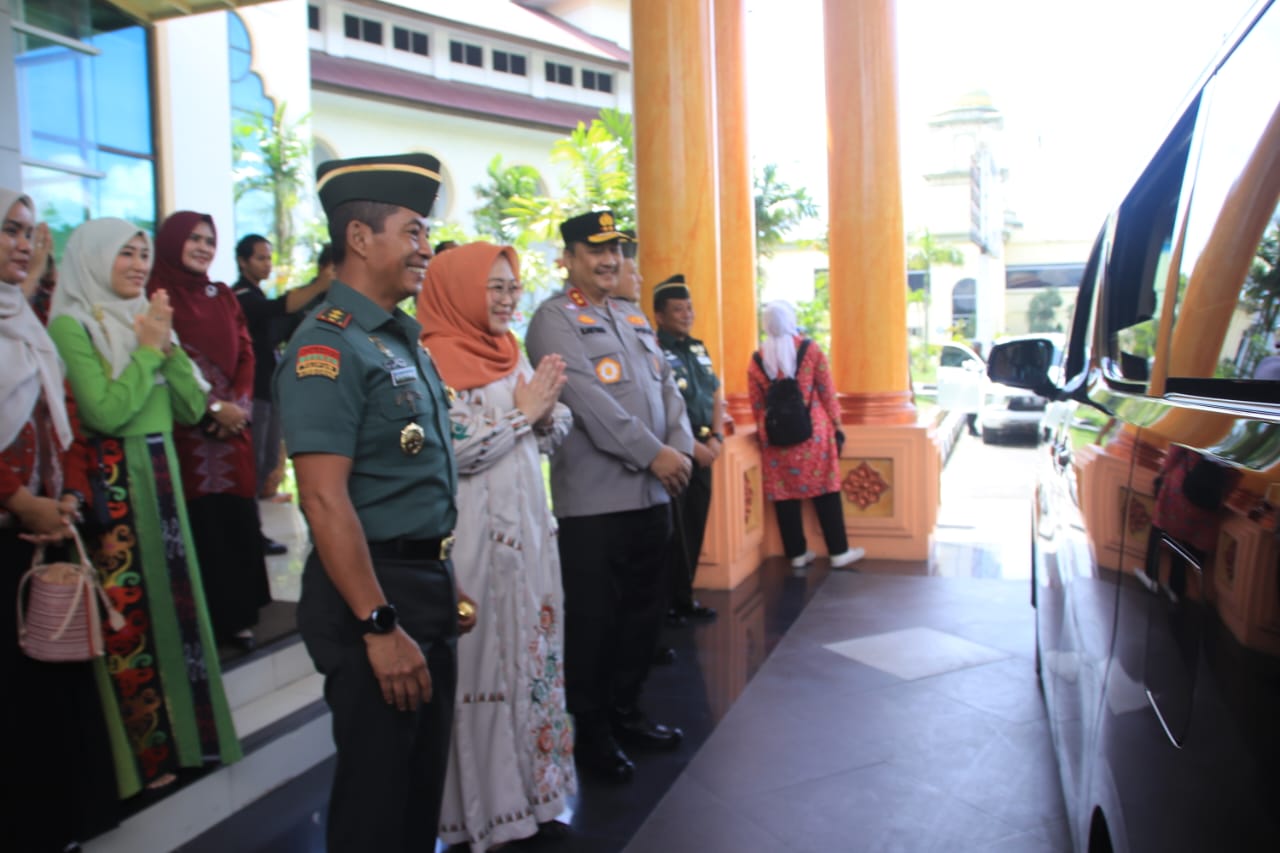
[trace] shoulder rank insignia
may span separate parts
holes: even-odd
[[[305,378],[311,376],[319,376],[335,381],[340,371],[340,363],[341,355],[339,351],[331,347],[320,345],[307,345],[299,348],[295,364],[296,378]]]
[[[317,316],[317,320],[326,323],[336,326],[341,329],[347,328],[352,320],[352,316],[349,312],[337,307],[330,307],[321,312]]]
[[[588,305],[587,299],[579,289],[575,287],[570,289],[567,294],[570,301],[577,306],[583,308]]]

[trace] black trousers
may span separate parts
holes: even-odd
[[[664,503],[647,509],[560,519],[558,540],[565,599],[566,692],[568,708],[581,728],[604,723],[611,709],[631,709],[637,703],[656,648],[664,607],[663,571],[671,534],[670,505]]]
[[[848,550],[840,492],[831,492],[812,498],[829,555],[836,555]],[[801,514],[802,499],[775,501],[775,508],[786,557],[790,559],[801,556],[808,549]]]
[[[704,539],[712,493],[712,468],[699,468],[695,464],[687,489],[673,503],[674,529],[667,561],[668,606],[677,609],[689,609],[693,601],[693,584]]]
[[[303,590],[298,612],[299,628],[318,669],[325,675],[325,698],[331,709],[337,761],[329,808],[327,843],[328,853],[419,852],[433,849],[438,828],[452,724],[456,676],[455,655],[457,618],[451,568],[447,561],[375,560],[375,571],[389,601],[397,606],[403,628],[419,643],[428,664],[433,687],[432,700],[413,711],[401,711],[386,702],[369,663],[359,624],[329,581],[314,551],[304,569]]]

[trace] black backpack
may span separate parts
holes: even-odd
[[[810,410],[811,402],[804,399],[797,379],[792,376],[769,380],[765,395],[765,431],[768,442],[771,446],[785,447],[797,445],[806,441],[814,434]],[[806,338],[800,343],[796,358],[797,372],[803,360],[810,341]],[[753,356],[761,372],[765,373],[764,363],[757,351]]]

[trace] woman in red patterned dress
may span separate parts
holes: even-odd
[[[211,386],[205,420],[194,426],[175,425],[174,432],[190,525],[215,636],[221,642],[251,647],[259,609],[271,601],[256,499],[256,471],[249,423],[254,375],[254,355],[246,321],[235,295],[226,284],[211,281],[207,273],[216,251],[216,233],[211,216],[183,210],[168,217],[157,232],[154,265],[147,287],[148,298],[166,289],[173,310],[172,327],[188,355]]]
[[[796,357],[803,338],[797,332],[795,309],[785,301],[774,301],[763,307],[763,321],[766,337],[759,350],[761,366],[754,357],[748,369],[748,388],[763,459],[762,481],[766,497],[774,503],[786,557],[795,568],[803,568],[816,558],[807,547],[801,515],[801,500],[812,498],[833,568],[843,568],[864,557],[865,549],[848,547],[840,498],[838,433],[839,409],[826,358],[818,344],[810,341],[799,364]],[[811,437],[798,445],[771,446],[765,426],[765,396],[770,380],[793,376],[809,406],[813,429]]]
[[[115,824],[117,794],[106,726],[94,679],[103,673],[101,661],[52,663],[27,658],[18,643],[15,602],[21,577],[31,565],[36,542],[57,546],[69,536],[89,487],[90,453],[80,434],[57,352],[21,288],[31,263],[35,205],[29,197],[0,187],[0,399],[0,596],[0,634],[9,647],[0,650],[0,678],[5,698],[0,711],[0,766],[5,770],[0,789],[0,834],[8,851],[63,851]]]

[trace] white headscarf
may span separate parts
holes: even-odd
[[[111,378],[118,378],[130,363],[132,354],[139,346],[133,318],[148,311],[150,302],[144,290],[134,297],[122,298],[115,293],[111,282],[115,260],[124,246],[137,235],[143,236],[149,255],[153,247],[149,235],[134,224],[120,218],[102,218],[87,221],[75,229],[66,244],[49,319],[64,315],[72,317],[86,329],[96,349],[110,365]],[[196,369],[197,380],[208,390],[207,384]],[[157,372],[156,383],[163,384],[164,377]],[[174,345],[179,345],[176,334],[170,334]]]
[[[766,337],[760,348],[767,378],[774,379],[780,376],[794,377],[796,372],[796,344],[794,339],[797,332],[795,309],[789,302],[778,300],[766,304],[763,309],[762,319]]]
[[[0,449],[9,448],[29,421],[42,392],[60,445],[64,450],[69,447],[74,437],[66,410],[62,363],[50,338],[28,302],[19,282],[0,282]],[[28,196],[0,187],[0,217],[6,217],[14,204],[21,202],[34,212],[34,204]]]
[[[50,319],[65,315],[71,316],[85,327],[96,349],[110,365],[112,378],[118,377],[129,364],[132,352],[139,347],[133,319],[149,310],[145,289],[133,298],[121,298],[113,291],[111,279],[114,263],[124,245],[139,234],[145,239],[149,254],[152,247],[149,236],[132,223],[119,218],[101,218],[87,221],[75,229],[68,240],[60,267],[59,282],[52,301]]]

